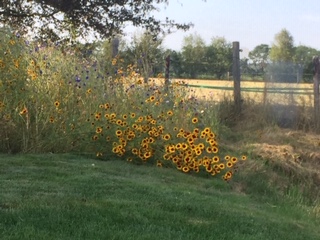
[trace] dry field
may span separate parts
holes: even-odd
[[[246,99],[250,99],[258,102],[279,103],[286,105],[296,105],[313,106],[313,84],[298,83],[266,83],[262,82],[242,81],[241,84],[241,88],[244,90],[241,92],[242,98]],[[200,98],[211,100],[219,101],[227,97],[233,98],[233,81],[221,80],[199,80],[180,79],[172,81],[175,82],[183,81],[190,85],[197,85],[202,87],[190,87],[190,95],[194,95]],[[229,89],[222,89],[224,88],[231,88]]]

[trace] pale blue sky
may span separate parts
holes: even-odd
[[[319,0],[224,0],[206,0],[206,2],[201,0],[170,0],[169,6],[154,15],[162,19],[168,17],[182,23],[193,22],[195,26],[187,32],[180,31],[169,36],[165,40],[164,47],[180,51],[184,36],[194,33],[198,34],[209,44],[211,37],[224,37],[229,41],[240,41],[240,47],[247,51],[251,50],[256,46],[263,43],[271,45],[274,39],[275,34],[285,28],[293,35],[295,45],[303,44],[320,50],[320,4]]]

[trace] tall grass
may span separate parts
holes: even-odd
[[[1,125],[4,130],[1,134],[0,152],[40,153],[45,152],[77,152],[94,154],[99,158],[108,158],[112,155],[131,162],[143,163],[150,162],[160,167],[169,166],[185,172],[203,173],[214,176],[221,174],[226,181],[231,178],[238,162],[247,159],[239,153],[230,154],[219,148],[217,137],[219,126],[216,115],[207,111],[208,104],[197,99],[182,82],[174,83],[168,88],[154,79],[144,84],[134,65],[124,66],[120,56],[115,57],[109,65],[99,61],[95,56],[84,58],[76,48],[50,43],[30,43],[7,32],[1,39],[1,52],[6,53],[1,56],[1,86],[0,90],[1,112]]]

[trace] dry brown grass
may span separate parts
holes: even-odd
[[[282,83],[270,83],[247,81],[241,81],[241,88],[259,88],[265,92],[242,92],[242,98],[247,99],[254,99],[255,101],[260,103],[265,102],[272,104],[282,102],[280,103],[288,105],[292,105],[312,106],[313,102],[313,95],[296,94],[292,91],[293,92],[281,93],[271,93],[266,91],[269,89],[273,89],[288,88],[292,89],[305,88],[310,89],[303,92],[308,93],[312,92],[313,87],[312,84]],[[223,80],[203,80],[181,79],[177,79],[172,82],[177,82],[182,81],[191,85],[198,85],[205,86],[202,88],[196,88],[190,87],[190,95],[195,95],[196,97],[208,100],[220,101],[225,99],[226,97],[233,98],[233,90],[227,90],[204,88],[207,86],[222,87],[226,87],[233,88],[233,81]]]

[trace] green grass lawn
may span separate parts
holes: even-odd
[[[184,239],[240,239],[298,239],[320,239],[319,219],[310,213],[308,206],[299,206],[281,199],[268,201],[268,196],[260,198],[253,193],[247,194],[236,191],[228,184],[217,178],[208,178],[184,174],[173,169],[157,168],[153,166],[135,165],[117,160],[101,161],[74,155],[61,155],[47,154],[45,155],[0,155],[0,239],[123,239],[127,240],[132,239]]]

